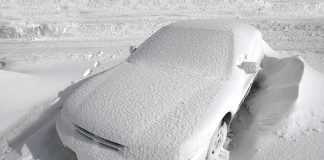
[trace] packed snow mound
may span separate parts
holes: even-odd
[[[304,66],[302,62],[297,58],[291,58],[280,60],[274,58],[266,57],[263,62],[262,65],[263,68],[258,77],[257,81],[260,88],[258,92],[257,98],[253,99],[250,103],[252,104],[249,109],[249,110],[255,117],[254,121],[263,125],[259,125],[261,130],[265,128],[272,127],[282,120],[282,118],[289,114],[293,109],[292,105],[294,104],[298,97],[299,89],[299,85],[303,74]]]
[[[13,53],[0,55],[0,61],[8,62],[4,67],[0,69],[0,111],[1,109],[0,118],[1,123],[0,128],[0,159],[44,159],[48,160],[55,159],[69,159],[65,156],[75,156],[73,152],[64,147],[60,141],[55,129],[55,125],[56,115],[62,106],[61,102],[63,102],[78,85],[92,76],[119,64],[124,61],[129,56],[126,51],[127,47],[119,48],[111,48],[105,52],[98,52],[97,47],[86,52],[73,49],[77,53],[66,51],[66,53],[57,52],[50,47],[51,52],[38,53],[35,48],[30,52],[26,49],[20,49],[25,52],[20,54],[15,51],[7,51]],[[83,72],[90,68],[93,71],[83,79]],[[112,54],[115,58],[109,58]],[[51,46],[54,42],[49,42]],[[56,47],[59,43],[54,43]]]
[[[303,59],[299,57],[294,57],[279,59],[269,57],[265,57],[262,66],[263,68],[257,80],[257,82],[260,88],[255,98],[249,102],[251,104],[249,110],[254,116],[254,121],[259,124],[257,126],[262,130],[270,128],[272,132],[280,137],[287,139],[294,139],[303,134],[307,134],[313,132],[319,132],[323,130],[324,118],[324,76],[316,70],[312,69],[309,65],[305,63]]]
[[[295,138],[301,134],[309,135],[313,132],[319,132],[323,131],[324,127],[324,75],[310,67],[309,65],[302,60],[304,64],[304,73],[300,82],[299,87],[298,97],[293,107],[293,112],[290,113],[287,118],[288,123],[284,126],[278,130],[279,134],[282,132],[284,137]]]
[[[313,159],[315,160],[324,158],[321,138],[324,127],[324,78],[323,74],[313,69],[298,56],[285,58],[272,58],[275,57],[283,57],[274,52],[273,57],[265,57],[262,64],[262,68],[252,90],[245,103],[241,108],[236,119],[232,123],[231,127],[233,131],[234,137],[231,143],[231,156],[233,159],[252,160],[257,160],[280,159],[284,160],[297,159]]]
[[[266,57],[262,65],[263,69],[258,80],[261,90],[261,94],[253,101],[254,105],[251,106],[250,110],[252,114],[257,115],[257,121],[265,126],[275,126],[274,133],[281,137],[294,139],[301,134],[306,134],[306,132],[321,131],[323,127],[324,113],[324,76],[306,64],[302,58],[298,57],[285,58],[280,60],[279,59]]]
[[[22,73],[14,72],[10,71],[0,70],[0,87],[1,91],[0,98],[0,121],[3,122],[0,126],[0,137],[4,131],[21,119],[28,110],[29,105],[34,103],[33,98],[37,97],[41,97],[41,95],[36,93],[28,94],[24,94],[27,92],[33,90],[33,87],[38,86],[42,81],[38,77]],[[18,101],[16,96],[9,96],[12,95],[19,95],[16,93],[20,93],[19,99]],[[22,101],[26,102],[24,107],[19,103]]]

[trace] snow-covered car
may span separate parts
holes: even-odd
[[[255,78],[262,62],[264,48],[268,46],[263,40],[260,32],[252,26],[245,23],[214,20],[190,20],[171,24],[160,29],[135,50],[126,61],[90,79],[77,88],[64,103],[61,113],[57,120],[56,127],[63,144],[75,152],[79,159],[142,160],[201,160],[228,159],[228,151],[223,147],[226,139],[229,125]]]

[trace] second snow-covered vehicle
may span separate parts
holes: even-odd
[[[62,111],[57,121],[57,130],[64,145],[75,151],[78,159],[123,160],[209,160],[228,159],[228,152],[223,148],[229,125],[255,78],[261,61],[263,57],[263,49],[268,46],[262,39],[261,33],[255,28],[244,23],[212,20],[191,20],[171,24],[160,29],[134,51],[132,55],[124,62],[101,74],[95,76],[77,88],[64,104]]]

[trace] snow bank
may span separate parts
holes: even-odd
[[[302,58],[296,56],[287,58],[279,59],[271,57],[265,57],[262,66],[262,70],[257,80],[257,88],[248,99],[246,105],[238,115],[238,119],[234,121],[232,126],[235,137],[232,143],[232,158],[237,159],[294,159],[297,157],[305,157],[303,148],[307,146],[316,147],[305,149],[311,154],[306,159],[323,159],[324,155],[319,152],[324,152],[324,148],[321,145],[321,141],[306,140],[308,136],[319,137],[318,134],[322,134],[324,127],[324,78],[323,74],[316,71],[306,63]],[[287,150],[287,152],[278,150],[278,148]],[[292,151],[291,148],[299,150],[300,151]],[[296,147],[297,143],[302,146]],[[279,155],[280,152],[285,155]],[[269,157],[263,155],[271,155]]]
[[[105,50],[105,54],[99,55],[94,55],[99,50],[87,47],[91,52],[84,52],[72,47],[73,52],[64,50],[64,53],[47,46],[44,50],[33,46],[31,48],[29,43],[27,48],[19,48],[24,51],[21,54],[4,47],[4,50],[8,49],[8,54],[0,54],[0,60],[6,64],[0,71],[0,119],[1,123],[0,128],[0,159],[4,158],[9,160],[14,159],[65,159],[65,156],[71,156],[69,152],[64,148],[59,139],[55,129],[55,116],[62,104],[61,103],[67,96],[70,92],[72,86],[67,88],[65,92],[59,92],[73,83],[78,85],[83,76],[83,72],[90,68],[93,72],[87,76],[89,77],[110,68],[125,60],[128,56],[127,47],[118,47],[118,49],[112,47],[108,50]],[[50,42],[48,45],[59,46],[59,43]],[[110,55],[114,55],[114,59],[109,58]],[[40,49],[42,53],[37,53]],[[89,54],[94,54],[90,57],[89,58]],[[66,44],[68,47],[72,44]],[[56,47],[60,50],[62,47]]]
[[[41,79],[38,77],[26,74],[8,71],[0,70],[0,86],[1,90],[0,99],[0,121],[2,122],[0,126],[0,135],[7,129],[14,124],[24,116],[30,109],[30,107],[39,103],[39,99],[44,98],[42,93],[37,93],[36,86],[39,86],[40,83],[43,83]],[[24,104],[19,103],[24,101]]]
[[[309,135],[313,132],[319,132],[323,131],[324,127],[324,75],[315,70],[306,63],[303,64],[305,65],[304,72],[299,87],[298,97],[294,106],[294,111],[289,114],[287,118],[287,125],[280,128],[279,132],[284,133],[284,137],[292,138],[296,138],[301,134]]]
[[[314,70],[299,57],[286,58],[280,60],[268,57],[264,59],[264,61],[262,65],[263,69],[258,80],[257,81],[260,87],[259,95],[251,102],[250,111],[254,116],[255,120],[260,124],[264,124],[263,127],[274,127],[274,133],[281,137],[286,138],[295,139],[301,134],[305,134],[308,132],[317,131],[317,132],[321,131],[323,127],[324,111],[324,76],[320,73]]]
[[[56,97],[58,91],[63,89],[71,83],[75,79],[80,79],[81,73],[75,71],[75,67],[69,63],[58,61],[51,61],[45,60],[42,62],[31,64],[25,61],[19,62],[10,60],[10,63],[3,68],[7,70],[0,70],[0,87],[3,92],[0,93],[0,107],[1,111],[0,115],[0,119],[3,123],[0,127],[0,136],[1,136],[12,129],[11,127],[23,122],[25,117],[31,113],[35,107],[40,106]]]

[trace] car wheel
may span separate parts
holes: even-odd
[[[219,126],[216,130],[210,142],[209,147],[207,154],[206,160],[228,160],[229,158],[229,151],[224,148],[224,145],[226,141],[228,130],[228,126],[224,121],[222,124],[221,122]]]

